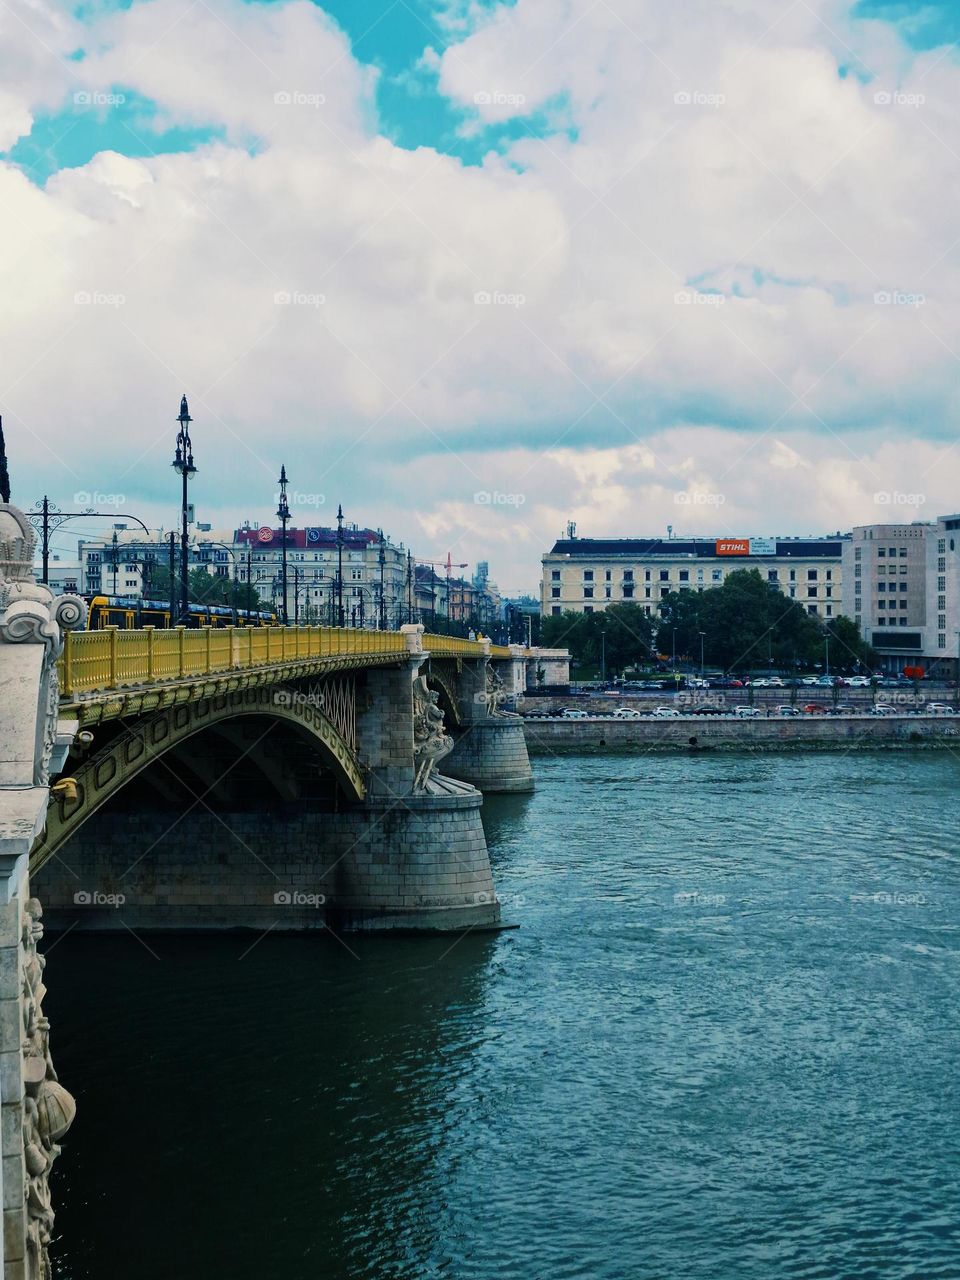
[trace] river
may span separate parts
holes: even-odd
[[[48,938],[47,1001],[56,1063],[80,1110],[55,1171],[57,1276],[72,1280],[319,1280],[781,1280],[885,1280],[960,1276],[960,851],[960,758],[951,752],[536,758],[534,796],[488,798],[483,815],[505,918],[518,930],[437,938],[294,936],[67,936]]]

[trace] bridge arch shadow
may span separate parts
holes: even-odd
[[[305,768],[312,759],[321,765],[329,778],[350,802],[364,799],[366,782],[354,747],[324,710],[321,700],[297,691],[275,687],[240,690],[189,703],[176,704],[130,723],[119,721],[120,729],[70,774],[77,784],[76,798],[61,796],[49,807],[46,830],[31,852],[31,873],[35,873],[101,808],[138,780],[151,784],[165,800],[195,800],[198,793],[211,796],[214,803],[234,765],[218,773],[211,753],[197,750],[196,736],[207,734],[225,744],[237,763],[245,759],[261,781],[281,802],[296,799],[296,753],[290,750],[291,739],[299,744]],[[285,750],[261,749],[280,725],[284,729]],[[183,769],[196,785],[183,788]],[[177,750],[189,741],[194,749],[189,755]],[[170,754],[178,760],[178,770],[168,766]]]

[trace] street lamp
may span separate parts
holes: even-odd
[[[282,560],[281,567],[282,600],[281,613],[283,625],[288,625],[287,579],[287,527],[290,517],[290,513],[286,491],[288,483],[284,467],[282,464],[279,482],[280,492],[277,515],[280,520],[282,528],[281,551]]]
[[[118,539],[116,530],[113,531],[111,544],[112,556],[113,590],[113,595],[115,598],[118,594],[117,588],[118,568]]]
[[[343,584],[343,548],[344,544],[342,504],[338,504],[337,521],[337,539],[338,561],[337,594],[338,627],[344,627]]]
[[[701,658],[700,668],[701,688],[704,678],[704,648],[705,632],[701,631],[699,633],[700,638]]]
[[[384,579],[385,571],[385,537],[381,528],[379,547],[379,561],[380,579],[379,590],[380,594],[379,603],[379,630],[386,631],[385,583]]]
[[[825,635],[825,676],[829,677],[830,673],[829,656],[829,649],[830,635],[828,631]]]
[[[180,603],[180,625],[189,625],[188,525],[188,480],[196,473],[188,424],[193,421],[189,414],[187,399],[184,393],[181,400],[180,412],[177,419],[180,429],[177,436],[175,458],[172,465],[182,479],[181,524]]]

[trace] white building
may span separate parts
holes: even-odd
[[[730,572],[753,568],[786,595],[826,622],[842,613],[842,549],[850,535],[802,538],[695,538],[607,539],[577,538],[572,525],[566,539],[560,539],[542,559],[541,614],[547,616],[568,610],[589,613],[622,602],[634,602],[655,619],[663,599],[672,592],[687,590],[699,592],[720,586]]]

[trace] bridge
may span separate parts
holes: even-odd
[[[78,596],[59,596],[33,580],[35,536],[23,512],[0,503],[0,1183],[4,1209],[3,1280],[47,1280],[53,1223],[48,1176],[76,1107],[53,1069],[43,998],[42,921],[61,929],[464,930],[497,928],[502,924],[480,816],[483,791],[529,791],[534,784],[520,719],[504,707],[547,667],[565,668],[566,654],[427,634],[419,624],[384,633],[321,626],[85,631],[86,605]]]

